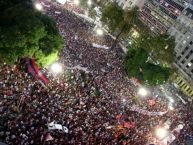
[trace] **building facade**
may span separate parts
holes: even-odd
[[[164,33],[165,32],[172,26],[175,21],[181,14],[184,9],[186,2],[183,1],[183,2],[176,0],[147,0],[144,4],[143,8],[141,10],[140,16],[140,20],[151,29],[154,34]]]
[[[179,86],[183,91],[187,91],[186,94],[189,92],[193,91],[193,7],[190,3],[183,11],[181,15],[178,17],[176,21],[171,27],[168,31],[169,34],[175,37],[176,43],[175,52],[176,50],[176,59],[174,64],[175,66],[178,70],[179,74],[181,74],[182,78],[178,83],[183,85],[179,85]]]
[[[122,9],[126,10],[134,6],[138,6],[140,9],[142,7],[146,0],[114,0]]]

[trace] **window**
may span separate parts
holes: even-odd
[[[192,45],[193,43],[191,40],[189,44]]]
[[[186,65],[187,70],[190,66],[188,65]]]
[[[187,45],[185,48],[185,51],[189,49],[189,47]]]
[[[193,63],[193,59],[192,58],[190,62]]]
[[[186,63],[185,62],[185,60],[182,60],[182,64]]]
[[[184,54],[189,48],[187,45],[184,50],[183,50],[181,54],[184,55]]]
[[[183,43],[184,45],[186,42],[186,40],[184,40]]]
[[[176,58],[179,60],[180,60],[181,56],[181,55]]]
[[[187,54],[185,58],[188,59],[190,56],[190,52],[188,55]]]
[[[193,73],[193,69],[192,68],[191,73]]]

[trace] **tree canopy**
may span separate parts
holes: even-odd
[[[103,24],[103,25],[107,25],[109,29],[110,32],[115,32],[119,29],[120,29],[124,19],[123,14],[124,12],[121,7],[120,8],[117,4],[113,3],[109,5],[108,5],[102,10],[102,14],[101,21]]]
[[[1,11],[0,20],[1,18],[0,27],[0,59],[5,62],[9,64],[13,64],[18,58],[28,57],[32,57],[34,54],[38,63],[42,65],[48,65],[47,59],[51,57],[57,58],[58,51],[63,47],[64,43],[62,38],[59,34],[58,28],[56,27],[56,23],[50,18],[33,9],[31,2],[26,3],[25,0],[17,0],[17,4],[14,0],[12,4],[10,0],[6,5],[6,1],[2,4],[1,0],[0,6],[5,9]]]
[[[109,5],[108,5],[103,9],[102,14],[101,20],[102,24],[107,26],[110,32],[116,35],[116,40],[120,39],[118,38],[120,37],[125,38],[129,33],[131,29],[132,28],[140,28],[142,27],[138,27],[138,24],[142,25],[143,24],[139,23],[138,15],[139,15],[138,7],[133,7],[130,9],[126,11],[122,10],[123,9],[116,4],[117,3],[113,3]]]
[[[137,78],[138,79],[143,83],[147,83],[151,85],[162,84],[168,79],[171,73],[171,70],[168,68],[164,68],[158,65],[153,64],[148,62],[148,53],[145,49],[141,48],[132,48],[134,49],[129,49],[124,59],[124,65],[127,72],[128,76]]]
[[[156,36],[145,35],[141,35],[141,37],[139,37],[136,44],[139,46],[137,47],[142,47],[147,50],[153,59],[161,63],[162,64],[172,64],[175,58],[175,50],[174,52],[175,45],[175,41],[174,37],[171,36],[165,33],[164,34],[160,34]]]

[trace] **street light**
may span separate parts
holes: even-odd
[[[74,0],[74,4],[77,5],[79,5],[80,1],[78,0]]]
[[[64,4],[68,1],[66,0],[58,0],[56,1],[62,4]]]
[[[157,128],[155,132],[156,136],[158,139],[162,139],[168,135],[168,131],[164,128],[158,127],[160,128]]]
[[[142,96],[146,96],[147,94],[147,90],[145,88],[141,88],[138,90],[138,94]]]
[[[92,5],[92,1],[90,0],[88,0],[87,3],[90,7]]]
[[[103,30],[101,28],[97,28],[96,31],[97,34],[101,36],[102,34],[103,36]]]
[[[192,63],[188,63],[188,66],[191,67],[192,65]]]
[[[42,11],[43,10],[43,6],[39,3],[37,3],[36,2],[35,7],[38,11]]]
[[[61,64],[60,64],[56,62],[51,65],[51,70],[54,74],[58,74],[58,73],[62,72],[62,68]]]

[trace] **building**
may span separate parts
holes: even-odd
[[[113,2],[113,0],[93,0],[94,3],[102,7],[109,4]]]
[[[143,8],[141,10],[140,16],[140,20],[151,29],[154,34],[164,33],[165,32],[172,26],[175,21],[181,14],[184,9],[184,5],[186,4],[184,1],[182,2],[178,0],[147,0],[144,4]]]
[[[178,71],[182,78],[178,81],[179,86],[184,93],[185,91],[185,94],[188,94],[193,97],[190,92],[193,91],[193,6],[189,4],[183,11],[181,15],[177,18],[176,22],[171,27],[168,31],[169,34],[175,37],[176,41],[176,45],[175,49],[176,53],[176,59],[174,65],[178,70]]]
[[[178,86],[178,90],[179,89],[187,96],[189,96],[188,100],[193,102],[193,90],[190,84],[183,78],[181,74],[175,74],[175,78],[173,78],[174,83]]]
[[[138,6],[140,9],[142,7],[146,0],[114,0],[116,3],[117,1],[117,3],[122,9],[126,10],[134,6]]]

